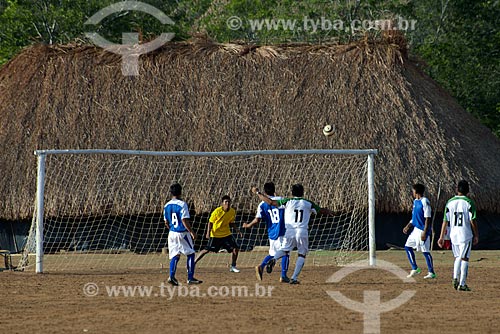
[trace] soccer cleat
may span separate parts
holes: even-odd
[[[462,285],[458,287],[458,291],[471,291],[471,289],[466,285]]]
[[[407,278],[410,278],[416,276],[416,275],[421,273],[421,269],[420,268],[416,268],[418,269],[412,270],[410,272],[408,276],[407,274]]]
[[[263,272],[263,268],[260,265],[255,267],[256,275],[257,279],[261,281],[262,281]]]
[[[425,276],[422,278],[427,279],[434,279],[438,276],[434,273],[430,273],[430,272]]]
[[[283,283],[290,283],[290,278],[287,277],[287,276],[284,276],[280,277],[280,282]]]
[[[269,260],[266,266],[266,272],[269,274],[271,274],[276,263],[276,261],[273,257],[273,259]]]
[[[238,273],[241,271],[235,267],[237,266],[231,266],[229,271],[231,272]]]
[[[179,284],[178,282],[175,278],[169,277],[167,281],[170,284],[174,286],[178,286]]]
[[[187,280],[187,284],[191,285],[194,284],[200,284],[204,282],[195,278],[194,278],[190,280]]]
[[[452,281],[453,287],[456,291],[457,289],[458,291],[459,283],[458,279],[454,279]]]
[[[299,281],[295,279],[290,279],[289,285],[290,284],[295,285],[300,284],[300,281]]]

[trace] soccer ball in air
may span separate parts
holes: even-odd
[[[323,129],[323,134],[328,137],[333,135],[335,128],[334,130],[334,126],[327,124],[329,125],[325,125]]]

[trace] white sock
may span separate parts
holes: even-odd
[[[461,263],[462,261],[460,257],[456,257],[455,259],[454,266],[453,279],[458,279],[460,276],[461,267]]]
[[[303,267],[305,262],[305,258],[301,256],[298,256],[297,261],[296,259],[296,264],[294,272],[291,278],[295,280],[297,280],[297,278],[301,271]]]
[[[460,284],[462,286],[466,285],[466,281],[468,273],[469,262],[467,261],[462,261],[461,265],[461,269]]]

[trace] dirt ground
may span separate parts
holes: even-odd
[[[225,268],[198,267],[196,276],[205,282],[198,286],[184,286],[175,289],[165,284],[166,275],[156,271],[111,274],[72,274],[62,273],[36,274],[32,272],[0,272],[0,288],[2,311],[0,315],[0,333],[316,333],[364,333],[363,314],[346,308],[328,295],[327,291],[338,291],[350,299],[364,303],[364,291],[380,291],[380,303],[387,303],[404,291],[415,290],[415,295],[401,306],[380,314],[380,333],[500,333],[500,251],[473,251],[470,264],[468,284],[474,291],[468,292],[454,291],[451,286],[452,256],[450,252],[435,251],[433,255],[438,278],[431,281],[424,280],[423,275],[417,276],[415,283],[406,283],[394,274],[382,269],[358,270],[336,283],[327,283],[328,278],[342,268],[306,266],[302,272],[300,286],[278,283],[279,273],[264,274],[264,281],[257,282],[253,267],[242,268],[241,273],[231,273]],[[409,266],[404,251],[385,251],[377,253],[377,259],[391,262],[407,271]],[[137,287],[134,296],[123,297],[124,290],[115,291],[119,296],[110,296],[114,287],[119,290],[121,286]],[[176,276],[183,284],[186,275],[182,259]],[[425,268],[425,262],[421,254],[416,254],[420,267]],[[151,286],[151,291],[141,290],[141,297],[138,289]]]

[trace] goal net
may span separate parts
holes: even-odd
[[[163,217],[163,207],[170,198],[169,186],[178,181],[183,187],[182,199],[188,203],[191,216],[191,224],[198,237],[195,243],[196,252],[205,247],[208,241],[205,237],[208,219],[211,212],[220,205],[222,196],[229,195],[237,214],[235,223],[243,231],[241,235],[234,234],[240,246],[238,266],[247,267],[259,264],[268,251],[269,242],[264,221],[250,229],[242,229],[243,223],[251,221],[255,216],[259,199],[249,191],[253,185],[260,187],[271,180],[276,186],[276,195],[290,196],[291,184],[302,183],[305,190],[305,197],[335,212],[334,216],[313,216],[309,225],[310,250],[306,265],[341,265],[368,257],[369,235],[369,167],[376,150],[253,151],[239,152],[172,152],[81,150],[77,151],[38,151],[38,189],[33,222],[19,267],[36,266],[37,271],[118,271],[138,269],[168,269],[167,239],[168,233]],[[226,266],[231,262],[231,255],[226,253],[207,254],[199,263],[197,267]],[[296,255],[292,252],[290,260],[294,263]]]

